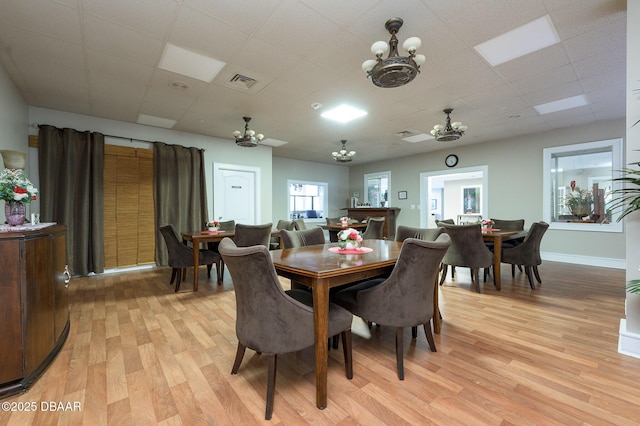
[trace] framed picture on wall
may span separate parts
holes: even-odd
[[[398,199],[407,199],[407,191],[399,191],[398,194]]]

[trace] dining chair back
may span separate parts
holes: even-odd
[[[455,224],[455,220],[451,218],[447,219],[439,220],[436,219],[435,221],[436,225],[440,223],[453,224],[451,225]]]
[[[362,239],[383,239],[384,231],[385,217],[371,217],[367,219],[367,225],[365,230],[362,234]]]
[[[326,223],[327,225],[336,224],[341,224],[340,217],[326,217]]]
[[[226,221],[219,221],[219,230],[227,232],[234,232],[236,224],[234,220],[230,220]],[[222,284],[224,276],[225,265],[221,257],[219,255],[219,259],[216,265],[217,271],[220,271],[219,279],[218,283]],[[207,245],[208,249],[214,252],[219,254],[218,248],[219,242],[209,242]]]
[[[168,253],[168,264],[172,269],[172,273],[169,284],[172,284],[177,277],[175,292],[178,292],[181,282],[186,279],[186,268],[193,267],[194,261],[193,248],[187,246],[181,243],[177,235],[175,228],[172,224],[168,224],[160,226],[160,232],[166,244]],[[217,264],[220,258],[220,254],[207,250],[200,250],[199,259],[199,265],[207,265],[207,269],[208,277],[210,277],[210,273],[213,263]],[[221,283],[221,270],[217,267],[218,283]]]
[[[537,266],[542,263],[540,252],[540,246],[542,238],[550,225],[542,221],[533,223],[522,243],[512,248],[502,250],[501,258],[502,262],[514,265],[522,265],[525,269],[526,274],[528,278],[531,289],[537,289],[533,280],[533,274],[540,284],[541,280]],[[512,269],[512,276],[516,275],[514,269]]]
[[[434,315],[434,297],[437,275],[440,263],[450,245],[450,237],[446,234],[442,234],[434,241],[425,241],[413,238],[409,238],[404,241],[397,262],[388,278],[378,278],[362,282],[335,293],[332,297],[332,301],[345,308],[366,321],[385,326],[396,327],[396,353],[397,375],[400,380],[404,380],[403,355],[403,328],[408,327],[416,327],[422,325],[431,351],[436,352],[431,326],[431,321]]]
[[[479,272],[480,268],[490,268],[494,262],[494,255],[484,244],[480,223],[461,225],[453,225],[440,222],[438,226],[443,227],[445,231],[451,238],[451,245],[444,257],[442,261],[443,266],[440,286],[445,282],[448,266],[465,267],[470,267],[472,282],[475,286],[478,293],[482,293],[479,281]],[[494,273],[494,286],[496,277]]]
[[[268,248],[270,244],[270,240],[272,229],[272,223],[266,223],[268,224],[256,225],[236,224],[234,240],[235,244],[239,247],[245,247],[257,245],[262,245]]]
[[[283,291],[267,248],[260,245],[248,247],[239,247],[228,237],[221,241],[219,249],[231,275],[235,289],[236,307],[236,335],[238,340],[237,351],[231,374],[237,374],[247,347],[268,358],[268,378],[265,417],[268,421],[272,415],[275,391],[277,355],[301,350],[314,344],[314,315],[310,293],[299,290]],[[331,303],[328,316],[329,336],[340,334],[342,338],[346,373],[348,379],[353,377],[351,350],[351,330],[352,314],[336,305]]]
[[[302,230],[307,229],[307,227],[304,221],[304,219],[300,218],[293,220],[295,228],[295,230]]]
[[[276,230],[294,230],[295,228],[293,221],[285,220],[279,220],[276,226]],[[274,250],[280,248],[280,238],[277,236],[270,236],[270,249]]]
[[[280,236],[282,243],[284,249],[300,247],[310,245],[325,244],[325,237],[322,228],[317,227],[304,230],[295,230],[291,231],[287,230],[281,230]]]
[[[401,242],[409,238],[414,238],[419,239],[425,241],[435,241],[444,231],[443,227],[433,228],[415,228],[401,225],[397,227],[395,241]]]

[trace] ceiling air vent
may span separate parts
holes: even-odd
[[[258,82],[254,79],[240,74],[235,74],[229,81],[230,84],[237,87],[245,89],[249,89],[257,83]]]

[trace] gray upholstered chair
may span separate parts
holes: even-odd
[[[295,230],[291,231],[287,230],[282,230],[280,236],[282,240],[282,244],[284,249],[291,248],[301,247],[303,246],[321,244],[325,244],[325,237],[322,228],[318,227],[304,230]]]
[[[327,225],[336,224],[340,224],[340,217],[326,217],[326,223]]]
[[[514,265],[520,265],[524,266],[529,282],[531,289],[537,289],[533,280],[533,274],[539,284],[541,281],[537,266],[541,264],[540,247],[541,240],[549,226],[546,222],[534,222],[529,230],[523,242],[515,247],[502,250],[502,262]],[[515,276],[515,272],[512,267],[512,276]]]
[[[283,291],[267,248],[262,246],[237,247],[231,239],[226,238],[221,241],[219,248],[233,280],[236,300],[236,333],[238,340],[237,351],[231,374],[237,374],[247,347],[268,357],[268,377],[265,419],[269,420],[272,415],[275,390],[277,355],[297,351],[314,345],[314,315],[310,293],[299,290]],[[349,312],[332,303],[329,309],[329,336],[341,334],[347,379],[352,379],[351,328],[352,316]]]
[[[451,245],[443,259],[442,275],[440,285],[442,285],[446,277],[448,266],[470,267],[472,282],[476,287],[476,291],[481,294],[481,289],[479,281],[479,270],[482,268],[490,268],[494,262],[494,255],[484,244],[480,223],[464,225],[453,225],[441,222],[437,225],[444,228],[446,233],[451,237]],[[495,284],[495,273],[494,275],[494,286]]]
[[[367,219],[367,226],[365,230],[362,234],[362,239],[383,239],[385,219],[384,217],[371,217]]]
[[[440,263],[450,244],[449,235],[441,234],[434,243],[411,238],[405,240],[396,264],[389,278],[378,278],[362,282],[335,293],[331,300],[365,320],[384,326],[396,327],[396,358],[398,379],[404,380],[403,356],[403,328],[423,326],[431,351],[436,352],[431,326],[434,310],[433,302],[435,282]]]
[[[436,225],[440,223],[451,224],[455,224],[455,220],[453,219],[447,219],[439,220],[435,219]]]
[[[192,267],[194,262],[193,255],[193,248],[187,246],[181,243],[178,237],[175,229],[173,225],[169,224],[160,227],[160,231],[165,241],[168,252],[168,265],[173,268],[169,285],[172,284],[177,276],[175,288],[175,292],[178,292],[181,282],[185,280],[186,276],[186,268]],[[207,250],[200,250],[199,261],[199,265],[207,265],[207,272],[209,278],[212,265],[217,264],[220,258],[220,254]],[[222,281],[220,269],[216,266],[218,283]]]
[[[231,220],[227,221],[219,221],[219,230],[227,232],[235,232],[235,220]],[[218,284],[222,284],[224,276],[224,263],[221,257],[219,255],[219,259],[216,265],[217,270],[220,271],[219,279]],[[214,253],[219,253],[218,248],[219,242],[209,242],[207,246],[209,250],[216,252]]]
[[[276,226],[276,230],[294,230],[295,228],[293,221],[283,220],[279,220]],[[280,238],[276,236],[270,236],[270,249],[274,250],[280,248]]]
[[[272,223],[266,223],[268,224],[255,225],[236,224],[235,231],[235,235],[233,239],[235,243],[238,247],[245,247],[257,245],[262,245],[269,248],[272,229]]]
[[[307,229],[307,227],[304,221],[304,219],[300,218],[293,220],[295,228],[295,230],[302,230]]]
[[[498,219],[491,218],[490,220],[494,222],[494,228],[500,229],[502,231],[524,231],[525,220],[523,219],[508,220]],[[512,248],[522,243],[525,237],[518,237],[516,238],[502,239],[501,249]],[[521,265],[517,265],[511,264],[512,271],[512,275],[515,276],[515,267],[517,266],[520,271],[522,272]],[[493,241],[485,241],[485,245],[493,251]]]
[[[419,239],[425,241],[435,241],[440,234],[445,231],[441,227],[435,228],[416,228],[399,225],[396,231],[395,241],[402,242],[408,238],[414,238]]]

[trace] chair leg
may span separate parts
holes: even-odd
[[[451,276],[452,280],[455,279],[455,266],[452,266],[451,269]]]
[[[268,366],[267,398],[266,403],[265,420],[271,420],[273,410],[275,390],[276,375],[277,361],[277,354],[272,354],[274,355],[269,355]]]
[[[430,322],[423,324],[423,326],[425,333],[431,352],[437,352],[437,351],[432,331]]]
[[[471,273],[472,283],[475,285],[477,293],[481,293],[481,289],[479,281],[479,269],[475,268],[471,268]]]
[[[185,281],[186,279],[186,274],[187,270],[186,268],[182,268],[182,280]],[[194,272],[195,274],[195,271]]]
[[[539,274],[537,266],[534,266],[532,267],[536,280],[539,282],[537,283],[541,283],[541,279]]]
[[[403,356],[403,328],[399,326],[396,330],[396,351],[397,369],[397,373],[399,380],[404,380]]]
[[[172,273],[169,285],[173,284],[174,281],[176,277],[177,273],[177,268],[172,268]]]
[[[217,275],[218,285],[222,285],[224,276],[224,262],[221,260],[219,260],[216,265]]]
[[[439,285],[442,286],[446,278],[447,270],[448,272],[448,265],[446,264],[442,264],[442,273]]]
[[[531,289],[535,290],[536,288],[535,283],[534,285],[533,277],[532,266],[525,266],[526,272],[526,274],[528,278]]]
[[[512,279],[513,278],[515,278],[515,264],[511,264]]]
[[[246,348],[246,346],[245,346],[239,342],[238,341],[236,356],[233,367],[232,368],[231,374],[237,374],[238,371],[244,356]]]
[[[178,268],[180,269],[177,269],[177,279],[175,287],[175,292],[178,292],[180,287],[180,285],[183,279],[183,276],[187,274],[186,273],[182,268]]]
[[[207,264],[207,277],[210,278],[211,276],[211,271],[213,264]]]
[[[338,349],[339,343],[339,337],[338,335],[334,335],[332,339],[332,345],[333,349]]]
[[[353,378],[352,351],[352,340],[351,329],[343,331],[341,334],[343,347],[344,360],[345,362],[346,377],[350,380]]]
[[[417,326],[412,326],[412,339],[416,339],[417,337]]]

